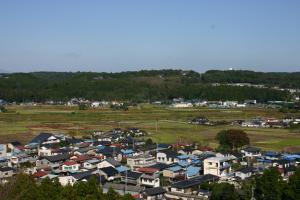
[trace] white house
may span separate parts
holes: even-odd
[[[227,176],[231,171],[231,166],[227,161],[229,160],[225,157],[211,157],[209,158],[208,158],[203,161],[204,169],[204,174],[211,174],[217,176]]]
[[[235,176],[239,177],[243,180],[250,177],[255,174],[256,170],[254,167],[246,167],[248,168],[243,168],[235,172]]]
[[[62,166],[62,170],[64,171],[73,172],[79,171],[80,164],[79,164],[74,161],[66,161],[68,162],[64,162]]]
[[[189,108],[193,107],[193,104],[188,102],[182,102],[180,103],[173,103],[171,106],[171,107],[176,108]]]
[[[137,168],[146,167],[156,164],[156,160],[155,157],[154,157],[150,155],[142,154],[144,155],[140,155],[127,158],[127,165],[132,169],[130,170],[135,170]]]
[[[172,164],[176,162],[178,162],[178,158],[177,157],[179,154],[176,152],[169,149],[165,149],[167,150],[164,150],[157,152],[156,159],[157,162],[162,163],[168,164]]]
[[[151,187],[159,187],[160,185],[160,181],[159,174],[157,173],[153,173],[155,174],[142,174],[140,177],[140,184],[144,186]]]
[[[242,153],[244,157],[257,157],[261,156],[261,154],[260,149],[255,147],[249,147],[251,146],[247,147],[241,150],[241,154]]]

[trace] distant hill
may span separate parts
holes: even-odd
[[[139,102],[143,101],[164,100],[168,100],[177,97],[183,97],[187,99],[229,100],[235,100],[256,99],[261,102],[271,100],[288,100],[290,97],[288,92],[264,88],[264,89],[249,87],[238,87],[222,85],[220,86],[212,86],[211,83],[240,83],[244,82],[256,84],[264,84],[270,86],[278,86],[290,88],[300,88],[300,73],[266,73],[247,71],[222,71],[212,70],[201,74],[194,71],[172,70],[143,70],[130,72],[110,73],[78,72],[74,73],[68,72],[44,72],[18,73],[6,74],[0,78],[0,99],[4,99],[10,101],[33,101],[56,100],[67,100],[74,97],[82,97],[93,100],[98,100],[102,99],[109,100],[129,100]]]
[[[0,69],[0,73],[10,73],[6,70]]]
[[[206,72],[202,75],[202,80],[207,83],[219,82],[220,83],[246,83],[259,84],[263,84],[271,86],[278,86],[284,88],[300,88],[300,72],[294,72],[290,73],[284,72],[266,72],[268,73],[261,72],[234,70],[223,71],[215,70],[211,70]]]

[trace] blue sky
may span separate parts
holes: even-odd
[[[209,69],[227,69],[231,67],[238,69],[247,69],[259,71],[300,71],[300,1],[296,0],[173,0],[118,0],[103,1],[99,0],[23,0],[0,0],[0,70],[10,71],[121,71],[147,69],[173,68],[190,69],[202,72]]]

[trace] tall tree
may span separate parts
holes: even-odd
[[[280,200],[282,199],[283,189],[283,183],[282,178],[276,168],[272,168],[264,171],[263,175],[261,177],[257,177],[256,179],[255,198],[258,200]]]
[[[232,150],[233,149],[237,150],[237,149],[246,145],[250,143],[250,140],[248,136],[247,137],[247,133],[242,130],[236,129],[231,129],[227,130],[223,130],[218,133],[216,137],[216,138],[219,142],[220,146],[220,149],[228,150],[228,149]]]
[[[211,196],[211,200],[237,200],[238,198],[236,191],[234,187],[234,185],[227,183],[218,183],[220,184],[215,184],[213,187]]]

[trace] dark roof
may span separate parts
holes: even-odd
[[[291,163],[291,161],[284,159],[280,159],[282,160],[273,161],[276,163],[277,162],[279,164],[286,164]]]
[[[211,174],[206,174],[204,175],[189,179],[177,182],[171,185],[171,187],[182,189],[187,188],[194,186],[199,185],[202,183],[210,181],[214,181],[219,179],[219,177]]]
[[[95,146],[100,146],[98,145],[106,146],[110,146],[111,144],[111,142],[109,141],[96,141],[92,144]]]
[[[111,167],[107,167],[105,168],[101,168],[100,170],[109,176],[115,176],[113,175],[118,174],[118,172],[115,168]]]
[[[166,190],[164,188],[160,187],[153,187],[155,188],[150,188],[143,191],[141,192],[144,193],[148,196],[153,196],[166,193]]]
[[[100,153],[104,155],[109,156],[113,155],[114,153],[116,154],[120,153],[120,149],[116,147],[109,147],[105,146],[103,149],[99,149],[98,148],[97,153]]]
[[[176,152],[170,149],[166,149],[164,150],[158,151],[164,153],[167,155],[167,157],[176,158],[179,154]]]
[[[238,171],[242,173],[247,173],[256,171],[256,168],[252,167],[245,167],[247,168],[243,168],[239,170]]]
[[[93,171],[96,171],[94,170],[88,170],[90,171],[80,172],[72,175],[75,179],[79,180],[90,177]]]
[[[82,140],[74,137],[70,138],[66,138],[65,140],[69,143],[72,144],[76,144],[82,142]]]
[[[237,158],[242,158],[243,156],[243,154],[242,153],[233,151],[233,152],[230,153]]]
[[[87,146],[89,147],[78,148],[80,149],[76,150],[76,152],[85,153],[91,150],[95,150],[98,148],[94,146]]]
[[[1,167],[0,170],[2,172],[8,171],[12,171],[14,169],[10,167]]]
[[[121,166],[121,164],[119,162],[112,158],[108,158],[105,160],[111,164],[116,167]]]
[[[49,156],[43,157],[46,159],[51,162],[55,162],[64,161],[70,158],[70,155],[68,154],[60,154],[58,155],[53,156]]]
[[[171,145],[169,144],[159,143],[161,144],[157,144],[158,149],[159,148],[166,149],[171,147]]]
[[[157,163],[148,167],[153,168],[159,169],[159,171],[161,171],[169,167],[170,167],[170,165],[163,163]]]
[[[138,172],[127,171],[127,175],[126,172],[122,172],[121,175],[121,176],[126,177],[126,175],[128,179],[137,179],[143,174]]]
[[[140,146],[136,147],[135,150],[144,152],[147,151],[153,151],[157,149],[157,145],[155,144],[151,145],[143,146]]]
[[[260,150],[260,148],[254,147],[249,146],[249,147],[244,148],[243,150],[247,152],[259,152]]]
[[[40,133],[40,134],[33,138],[30,143],[39,143],[39,144],[44,142],[45,141],[54,134],[50,133]]]
[[[45,147],[49,149],[52,148],[59,148],[60,146],[60,144],[58,143],[51,143],[47,144],[43,144],[39,147]]]
[[[14,146],[20,146],[22,144],[18,141],[13,141],[9,143],[12,144]]]

